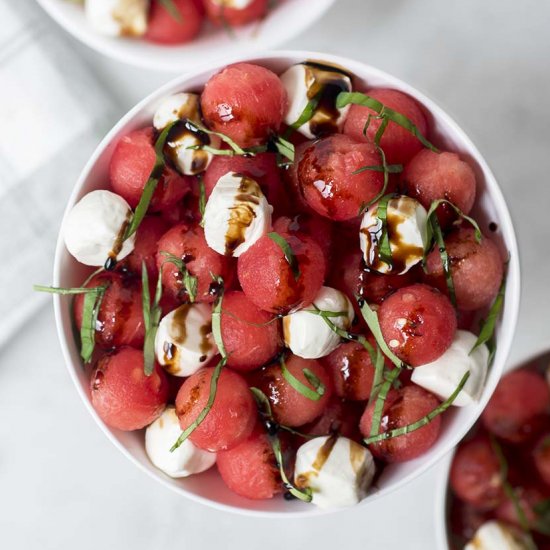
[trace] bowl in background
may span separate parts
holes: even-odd
[[[369,496],[359,506],[367,506],[376,499],[398,489],[427,470],[446,455],[460,441],[477,419],[493,392],[500,377],[511,345],[518,313],[520,290],[519,260],[516,240],[509,212],[499,187],[485,160],[460,127],[433,101],[409,85],[396,78],[365,64],[338,56],[302,51],[268,53],[231,60],[258,63],[280,73],[293,64],[307,59],[320,60],[345,67],[356,76],[355,88],[366,85],[399,89],[415,98],[428,112],[433,141],[443,148],[457,152],[471,164],[476,174],[478,185],[478,196],[473,214],[485,230],[490,222],[498,223],[498,231],[493,234],[495,241],[510,254],[505,304],[502,317],[497,325],[496,334],[498,345],[494,363],[489,373],[481,399],[477,404],[462,408],[453,408],[443,415],[441,433],[435,445],[417,460],[387,466]],[[182,495],[218,508],[249,514],[280,517],[313,516],[328,512],[300,502],[288,502],[281,498],[267,501],[250,501],[237,496],[226,488],[215,470],[181,480],[170,479],[152,465],[145,454],[143,432],[121,432],[105,426],[92,407],[88,391],[88,373],[82,368],[78,346],[73,336],[70,301],[54,294],[54,300],[57,328],[64,356],[71,376],[87,408],[112,442],[131,460],[156,479]],[[175,92],[200,89],[211,76],[227,64],[216,62],[172,81],[153,93],[137,105],[120,120],[99,145],[82,172],[68,203],[65,215],[83,195],[95,189],[104,188],[107,182],[110,157],[119,138],[130,131],[150,124],[157,106],[162,98]],[[79,286],[90,270],[78,264],[67,252],[61,234],[57,244],[53,281],[53,285],[65,287]]]
[[[83,6],[67,0],[37,0],[43,9],[62,27],[81,42],[107,56],[122,62],[151,70],[178,73],[192,71],[225,57],[250,55],[250,53],[274,48],[298,35],[317,21],[336,0],[279,0],[264,19],[234,30],[234,37],[230,36],[223,28],[216,28],[211,25],[206,26],[191,43],[167,46],[157,44],[141,39],[129,39],[104,36],[96,32],[88,23],[85,17]]]

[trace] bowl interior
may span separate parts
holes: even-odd
[[[126,39],[107,37],[96,33],[88,24],[82,6],[66,0],[38,0],[44,9],[67,31],[89,46],[108,56],[133,65],[159,71],[174,72],[185,72],[193,70],[226,56],[244,56],[250,52],[273,48],[299,34],[312,24],[333,4],[335,0],[278,0],[266,18],[234,30],[233,36],[222,29],[206,24],[198,37],[188,44],[164,46],[138,39]]]
[[[478,195],[475,215],[485,232],[490,222],[495,222],[499,229],[492,235],[502,248],[509,252],[508,279],[503,316],[496,329],[497,347],[496,355],[479,404],[462,408],[453,408],[444,415],[441,434],[437,442],[426,454],[415,460],[386,468],[369,498],[363,501],[363,506],[401,486],[429,468],[451,450],[466,433],[480,414],[499,380],[508,354],[516,324],[519,301],[519,260],[515,237],[509,213],[495,178],[476,148],[456,123],[431,100],[407,84],[370,66],[335,56],[309,52],[278,52],[247,59],[280,72],[292,64],[307,59],[323,60],[345,66],[356,75],[355,88],[370,87],[389,87],[401,90],[416,98],[430,115],[433,141],[442,148],[457,152],[467,159],[477,173]],[[154,468],[145,455],[142,432],[125,433],[106,427],[96,415],[89,401],[87,372],[82,368],[77,345],[74,338],[70,312],[70,302],[55,295],[54,300],[59,335],[69,370],[87,407],[108,436],[122,452],[156,478],[178,492],[212,505],[237,511],[269,515],[314,515],[324,513],[315,507],[297,502],[287,502],[283,499],[254,502],[236,496],[227,489],[214,471],[182,480],[173,480]],[[67,206],[67,210],[86,193],[107,186],[109,161],[114,147],[120,136],[134,129],[150,124],[156,107],[163,96],[180,91],[200,90],[208,78],[225,65],[217,63],[202,71],[176,79],[148,97],[123,117],[98,147],[82,173]],[[67,252],[60,237],[57,246],[54,271],[54,286],[79,286],[90,270],[78,264]]]

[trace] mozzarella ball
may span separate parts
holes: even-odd
[[[322,508],[336,508],[353,506],[363,499],[366,495],[375,473],[375,465],[371,453],[364,447],[352,440],[339,436],[325,436],[311,439],[302,445],[297,451],[294,477],[296,486],[302,489],[308,488],[312,489],[312,503]]]
[[[201,302],[193,304],[185,304],[172,311],[162,319],[159,325],[155,340],[155,351],[158,362],[172,375],[184,377],[189,376],[207,364],[210,359],[218,352],[212,334],[212,316],[210,306]]]
[[[257,182],[250,178],[236,173],[230,172],[219,179],[210,196],[206,205],[204,215],[204,228],[205,236],[208,246],[220,254],[237,257],[248,250],[253,244],[271,229],[271,217],[273,209],[264,196]]]
[[[473,539],[464,547],[464,550],[527,550],[529,547],[526,540],[521,536],[519,532],[504,523],[492,520],[483,524],[476,532]]]
[[[289,104],[284,121],[289,126],[297,122],[310,101],[321,93],[321,98],[310,120],[296,130],[310,139],[329,133],[341,132],[349,107],[348,105],[342,109],[336,109],[336,98],[339,92],[350,92],[352,88],[351,78],[339,69],[319,64],[306,62],[297,64],[292,66],[280,76],[282,82],[287,92]]]
[[[354,311],[350,300],[341,292],[335,289],[323,286],[313,301],[312,305],[283,317],[284,339],[286,346],[290,348],[294,354],[307,359],[314,359],[323,357],[329,354],[339,346],[341,339],[321,316],[316,313],[315,305],[319,310],[334,313],[343,312],[342,315],[327,318],[339,328],[345,330],[349,329],[354,318]]]
[[[462,407],[478,401],[483,389],[488,367],[489,352],[485,345],[480,346],[471,355],[470,352],[475,344],[477,337],[469,331],[457,330],[450,347],[436,360],[430,363],[416,367],[413,371],[411,379],[414,383],[435,394],[443,400],[449,398],[459,384],[465,373],[469,371],[470,375],[465,385],[454,401],[452,405]]]
[[[198,448],[188,439],[171,453],[171,448],[181,434],[181,430],[174,406],[168,406],[160,417],[147,427],[145,434],[145,447],[148,457],[155,466],[169,476],[175,478],[185,477],[202,472],[213,466],[216,461],[216,454]]]
[[[68,214],[63,226],[63,233],[65,244],[70,254],[81,263],[92,266],[103,266],[109,257],[118,260],[127,256],[134,250],[135,234],[123,241],[123,236],[132,215],[132,210],[126,201],[118,195],[106,190],[96,190],[85,195],[72,209]]]
[[[213,154],[202,149],[192,149],[192,147],[207,145],[217,149],[221,144],[221,139],[217,136],[195,131],[183,123],[179,125],[175,125],[170,132],[165,147],[165,152],[182,174],[187,175],[194,175],[206,171],[213,158]],[[170,124],[177,121],[190,121],[194,123],[202,124],[200,116],[200,99],[197,94],[189,93],[179,93],[167,97],[160,103],[155,113],[153,123],[157,130],[161,131]]]
[[[147,31],[147,21],[149,6],[149,0],[86,0],[85,5],[85,14],[87,19],[95,31],[101,34],[109,36],[141,36]]]
[[[389,265],[379,257],[379,244],[383,225],[378,216],[378,203],[369,208],[363,215],[360,232],[360,244],[364,260],[368,267],[380,273],[387,274],[403,274],[421,261],[428,243],[428,218],[426,209],[416,200],[406,196],[399,196],[389,200],[387,206],[386,220],[389,243],[391,251],[392,265]]]

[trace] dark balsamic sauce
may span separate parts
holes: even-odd
[[[200,130],[193,125],[193,122],[186,119],[182,119],[174,124],[168,134],[164,150],[164,154],[172,167],[178,170],[178,154],[181,144],[184,139],[189,138],[193,145],[200,147],[210,145],[211,141],[210,137],[207,133]],[[209,153],[199,148],[192,151],[191,171],[193,175],[203,172],[206,168],[209,160]],[[189,141],[184,147],[190,147]]]

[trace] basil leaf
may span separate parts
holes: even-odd
[[[375,400],[381,387],[383,383],[385,373],[384,370],[385,365],[384,362],[384,356],[379,346],[376,346],[376,355],[374,361],[371,355],[371,362],[374,368],[374,374],[371,392],[368,400],[367,407]]]
[[[392,255],[387,220],[387,210],[389,201],[392,199],[392,195],[385,195],[379,202],[376,211],[376,217],[381,221],[381,235],[378,244],[378,255],[382,261],[391,267],[392,265]]]
[[[353,172],[352,171],[352,175],[356,175],[366,171],[385,172],[393,174],[401,173],[403,170],[403,165],[399,164],[392,164],[390,165],[375,165],[365,166],[358,169]]]
[[[288,130],[284,133],[285,139],[289,137],[293,130],[297,130],[312,119],[314,115],[319,103],[323,93],[323,89],[313,97],[313,98],[309,100],[304,109],[299,117],[294,123],[290,125]]]
[[[450,201],[445,199],[439,199],[432,202],[429,209],[427,214],[428,220],[434,216],[437,209],[440,205],[445,204],[449,205],[455,212],[460,218],[470,223],[473,227],[475,231],[475,239],[478,244],[482,241],[482,234],[478,224],[472,217],[468,216],[462,212],[459,208]]]
[[[181,24],[184,22],[181,13],[178,8],[174,3],[173,0],[159,0],[160,3],[177,23]]]
[[[394,382],[400,374],[401,369],[395,367],[394,369],[386,373],[384,382],[381,386],[377,396],[373,414],[370,433],[370,437],[376,437],[379,432],[385,401],[390,390]]]
[[[165,167],[164,148],[172,127],[179,121],[174,121],[166,126],[159,136],[154,146],[155,156],[155,162],[153,168],[145,185],[131,221],[126,230],[124,241],[136,232],[146,214],[153,195],[157,187]]]
[[[436,215],[430,218],[430,225],[440,254],[443,270],[450,299],[454,307],[456,308],[456,295],[451,271],[450,260],[447,252],[443,234]]]
[[[291,142],[280,136],[275,139],[274,144],[279,154],[287,158],[289,161],[294,162],[295,158],[295,150],[294,146]]]
[[[142,265],[142,302],[145,331],[145,337],[143,350],[144,358],[144,372],[146,376],[150,376],[154,370],[155,358],[155,339],[158,329],[162,312],[159,303],[162,296],[162,265],[159,271],[153,305],[150,301],[149,280],[145,262],[143,260]]]
[[[289,243],[282,236],[275,232],[271,232],[266,235],[273,241],[281,248],[286,259],[292,271],[295,280],[297,280],[301,275],[298,262],[296,257]]]
[[[539,502],[534,506],[534,510],[537,515],[537,519],[534,527],[536,531],[545,535],[550,536],[550,499],[546,499]]]
[[[214,303],[212,315],[212,332],[214,340],[223,359],[227,359],[227,354],[222,337],[221,326],[221,315],[224,292],[224,282],[222,277],[213,277],[215,282],[219,285],[220,290]]]
[[[493,343],[493,337],[497,321],[499,317],[503,307],[505,297],[506,283],[506,274],[504,274],[498,293],[489,311],[487,318],[483,322],[477,339],[474,345],[470,351],[470,354],[482,345]],[[491,364],[496,350],[495,346],[491,344],[490,351],[489,365]]]
[[[440,415],[448,409],[462,390],[470,375],[470,371],[466,371],[459,384],[450,397],[429,413],[419,420],[411,424],[394,429],[386,432],[376,434],[379,428],[380,422],[379,422],[383,408],[383,402],[380,412],[380,417],[377,418],[378,424],[375,431],[374,417],[370,436],[364,439],[366,445],[386,440],[410,433],[419,429],[426,425],[436,417]],[[376,414],[379,402],[377,401],[375,408],[375,414]]]
[[[193,131],[199,132],[203,132],[209,135],[214,135],[218,137],[231,148],[232,152],[231,154],[242,155],[246,155],[251,153],[242,148],[231,138],[223,133],[210,130],[203,125],[195,121],[191,121],[187,120],[186,125]],[[221,150],[211,149],[210,152],[217,151],[212,154],[227,154]],[[188,148],[200,148],[207,150],[205,146],[192,146]]]
[[[421,142],[423,146],[437,153],[440,151],[425,138],[415,125],[406,117],[402,114],[395,111],[387,107],[377,100],[365,94],[357,92],[342,92],[337,96],[336,107],[340,109],[350,104],[354,104],[368,107],[377,113],[383,120],[382,125],[385,120],[391,121],[402,127],[413,135]]]
[[[325,386],[315,374],[308,368],[304,368],[303,371],[304,375],[307,380],[315,389],[319,396],[323,396],[325,393]]]
[[[304,369],[304,375],[314,388],[312,389],[296,378],[287,368],[283,357],[281,357],[280,363],[282,374],[285,379],[290,385],[295,390],[303,396],[313,401],[319,401],[326,391],[324,386],[317,377],[315,377],[317,384],[311,382],[305,371],[308,369]],[[315,375],[309,371],[311,375]]]
[[[215,400],[219,378],[220,378],[221,372],[226,363],[226,358],[222,358],[215,367],[211,379],[209,397],[205,406],[201,411],[193,423],[183,431],[177,440],[171,448],[170,452],[174,451],[182,445],[195,430],[200,426],[211,410]]]
[[[182,277],[182,283],[188,295],[190,303],[194,303],[196,299],[198,288],[198,277],[191,275],[184,261],[171,253],[164,251],[160,251],[161,255],[167,258],[162,265],[166,263],[171,263],[177,267]]]
[[[204,227],[204,215],[206,204],[206,194],[204,180],[201,174],[198,178],[199,186],[199,202],[198,206],[199,208],[199,212],[201,216],[201,220],[199,224],[202,227]]]
[[[257,405],[260,409],[260,414],[270,419],[273,417],[272,412],[271,405],[265,393],[258,388],[254,387],[250,387],[250,390],[252,393]]]

